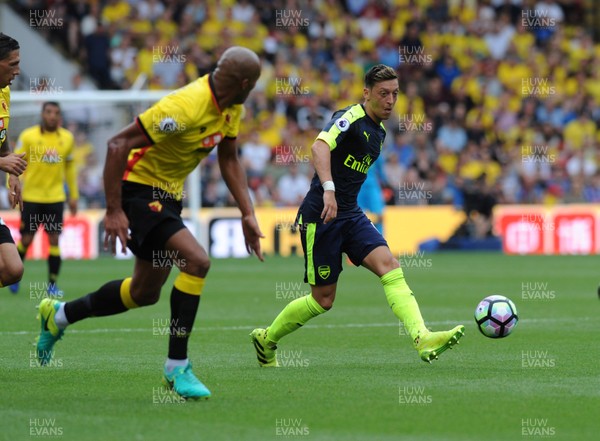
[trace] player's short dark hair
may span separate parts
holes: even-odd
[[[377,83],[384,81],[392,80],[398,78],[396,71],[392,68],[383,64],[379,64],[374,66],[366,73],[365,78],[365,86],[370,89]]]
[[[0,60],[3,60],[8,57],[11,52],[20,48],[18,41],[9,36],[5,34],[0,32]]]
[[[54,106],[58,108],[60,111],[60,106],[58,102],[51,101],[47,101],[42,104],[42,111],[44,111],[45,110],[47,106]]]

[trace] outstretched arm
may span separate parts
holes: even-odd
[[[77,170],[76,166],[75,161],[71,159],[66,161],[65,167],[66,173],[66,180],[69,192],[68,206],[72,216],[75,216],[77,213],[77,206],[79,197],[79,193],[77,179]]]
[[[258,225],[248,190],[246,173],[239,160],[235,139],[230,138],[226,138],[218,145],[218,160],[221,173],[232,195],[237,203],[242,215],[242,226],[246,244],[246,249],[250,254],[255,253],[259,260],[264,260],[261,250],[260,243],[260,238],[264,237]]]

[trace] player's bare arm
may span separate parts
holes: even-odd
[[[11,149],[9,141],[7,136],[7,138],[0,149],[0,170],[1,170],[12,175],[18,176],[22,174],[26,169],[27,163],[24,159],[25,153],[17,154],[13,153]]]
[[[260,238],[264,237],[258,225],[248,191],[246,174],[239,160],[236,144],[234,139],[225,138],[218,146],[218,159],[221,172],[224,179],[242,214],[242,226],[247,250],[250,254],[255,253],[259,260],[264,261],[260,246]]]
[[[69,187],[69,198],[67,203],[70,212],[72,216],[76,216],[78,209],[78,197],[73,197],[73,193],[77,190],[74,188],[77,184],[77,172],[75,162],[74,160],[67,160],[65,166],[66,168],[67,184]]]
[[[16,176],[12,174],[8,174],[8,186],[9,194],[8,194],[10,206],[14,209],[18,205],[21,211],[23,210],[22,187],[20,179]]]
[[[331,156],[330,149],[327,143],[319,139],[315,141],[312,147],[312,151],[313,165],[322,184],[328,181],[332,181],[331,166]],[[337,216],[337,203],[335,197],[335,191],[330,190],[326,190],[323,194],[324,207],[320,217],[325,224],[332,220]]]
[[[8,187],[9,193],[8,195],[11,208],[15,208],[18,204],[21,210],[23,206],[21,187],[21,183],[18,177],[20,175],[25,171],[27,164],[24,158],[25,153],[17,154],[13,153],[10,146],[9,139],[7,138],[0,149],[0,169],[8,174]]]
[[[121,252],[126,254],[126,244],[129,237],[128,232],[129,223],[121,205],[121,181],[126,168],[128,155],[131,150],[149,145],[149,140],[143,132],[135,123],[131,123],[120,131],[108,141],[108,146],[103,175],[107,209],[105,219],[105,236],[104,247],[111,250],[112,255],[116,254],[116,237],[120,239],[122,245]]]

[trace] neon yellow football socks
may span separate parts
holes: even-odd
[[[268,340],[273,343],[277,343],[281,338],[299,328],[309,320],[316,316],[326,312],[313,297],[310,293],[309,295],[295,299],[287,305],[275,319],[268,329]]]
[[[419,334],[419,332],[427,331],[416,300],[404,277],[402,268],[399,267],[383,275],[380,279],[384,289],[388,303],[396,317],[403,322],[405,328],[410,335],[413,341]]]

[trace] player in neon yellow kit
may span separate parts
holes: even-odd
[[[67,303],[46,299],[40,303],[41,331],[37,346],[38,360],[44,365],[50,360],[54,343],[61,338],[66,326],[92,316],[114,315],[139,306],[151,305],[158,301],[161,287],[167,279],[171,266],[157,267],[156,260],[164,261],[167,251],[180,270],[171,293],[171,315],[168,358],[165,364],[164,379],[178,394],[186,398],[208,398],[211,392],[194,376],[187,355],[188,339],[192,329],[210,263],[208,255],[183,223],[181,217],[183,180],[218,144],[218,161],[223,177],[242,212],[242,226],[248,251],[263,259],[259,239],[263,237],[256,220],[247,187],[246,175],[239,161],[235,138],[239,131],[242,106],[260,75],[260,60],[254,52],[242,47],[231,47],[223,53],[214,71],[165,97],[137,118],[109,141],[104,177],[107,204],[105,244],[115,253],[117,237],[130,248],[136,257],[133,277],[109,282],[93,293]]]
[[[285,307],[268,328],[257,328],[250,334],[261,367],[274,367],[278,365],[276,355],[277,344],[282,338],[298,329],[312,318],[324,313],[332,307],[336,296],[338,278],[342,270],[342,252],[346,253],[354,265],[366,267],[379,278],[392,311],[405,326],[421,359],[429,363],[458,342],[464,333],[464,326],[459,325],[449,331],[431,332],[426,327],[417,302],[405,279],[402,268],[392,254],[386,241],[358,205],[357,196],[370,168],[380,155],[386,133],[382,121],[388,119],[396,102],[399,88],[397,75],[393,68],[380,64],[370,68],[365,77],[364,102],[338,110],[317,137],[312,147],[315,172],[310,188],[297,213],[305,259],[305,282],[310,284],[311,294],[294,300]]]

